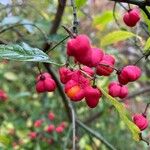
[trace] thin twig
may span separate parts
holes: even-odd
[[[149,142],[147,140],[143,139],[142,133],[140,133],[139,137],[140,135],[140,140],[144,142],[148,145],[149,145]]]
[[[27,25],[32,26],[38,29],[42,34],[46,42],[47,41],[48,43],[48,39],[47,35],[42,31],[44,30],[42,30],[37,26],[35,24],[29,23],[18,23],[13,25],[12,25],[5,28],[1,30],[0,29],[0,34],[4,33],[2,32],[6,32],[6,31],[16,27],[21,26]]]
[[[82,122],[87,125],[92,123],[97,119],[101,117],[106,111],[109,111],[114,108],[113,107],[112,105],[110,106],[108,107],[110,108],[103,110],[105,111],[96,112],[95,114],[91,115],[85,120]]]
[[[134,92],[125,98],[123,99],[125,100],[133,98],[141,94],[146,94],[144,93],[150,92],[150,87],[146,87],[142,89],[137,90],[139,91]]]
[[[94,68],[94,72],[93,81],[93,87],[96,87],[96,81],[97,77],[96,74],[97,76],[96,69],[97,68]]]
[[[76,36],[73,32],[69,30],[66,26],[62,25],[62,26],[64,29],[69,35],[71,37],[75,38]]]
[[[77,2],[75,0],[71,0],[71,4],[73,11],[73,35],[77,35],[78,33],[78,29],[77,26],[78,28],[78,23],[77,14],[75,2]],[[76,150],[76,126],[75,117],[75,113],[73,107],[73,105],[71,105],[70,108],[71,108],[72,116],[73,131],[73,150]]]
[[[134,64],[135,65],[137,65],[144,57],[145,59],[145,55],[144,55],[138,59]]]
[[[128,7],[130,11],[131,9],[130,4],[128,2]]]
[[[116,148],[107,141],[105,140],[103,136],[96,131],[93,130],[81,122],[82,121],[76,120],[76,123],[85,130],[98,139],[104,144],[105,144],[106,147],[110,150],[118,150]]]
[[[120,25],[117,19],[116,14],[116,6],[117,2],[115,2],[113,8],[113,15],[115,22],[120,29]]]
[[[147,35],[150,36],[150,31],[149,33],[148,27],[145,22],[140,21],[140,25]]]
[[[123,8],[125,9],[123,10],[129,11],[129,9],[128,9],[121,3],[118,4]]]
[[[54,79],[57,85],[57,88],[61,98],[62,98],[63,103],[65,107],[66,112],[68,117],[68,119],[71,123],[72,118],[71,111],[69,105],[69,101],[65,94],[61,84],[56,74],[52,68],[53,67],[49,67],[49,64],[45,63],[44,64],[44,65],[47,70],[51,75],[53,79]]]
[[[144,0],[122,0],[121,3],[128,3],[133,4],[139,6],[150,6],[150,1]],[[120,2],[120,0],[109,0],[111,1]]]
[[[150,18],[150,13],[146,7],[147,6],[141,6],[140,8],[144,11],[148,18],[149,20]]]
[[[37,9],[34,5],[27,3],[18,4],[20,3],[14,3],[16,4],[10,4],[12,5],[9,4],[5,6],[0,8],[0,12],[7,9],[8,8],[12,8],[10,9],[17,7],[19,7],[23,9],[26,7],[30,7],[32,9],[36,11],[36,13],[37,13],[43,18],[45,18],[39,9]]]
[[[76,120],[75,116],[75,112],[72,104],[69,100],[69,106],[71,110],[72,116],[72,128],[73,136],[72,134],[73,148],[71,149],[76,150],[76,121],[74,120]]]
[[[59,42],[55,45],[49,50],[45,53],[48,53],[53,50],[62,43],[71,36],[68,36],[70,35],[67,36],[64,38]]]
[[[146,53],[144,53],[143,56],[142,56],[133,64],[135,65],[139,63],[143,58],[147,59],[150,54],[150,52]]]
[[[64,1],[61,0],[62,2],[59,1],[57,8],[57,11],[53,22],[49,32],[49,35],[53,35],[56,34],[61,22],[62,17],[64,13],[65,5],[66,7],[66,1],[68,0],[62,0]],[[45,53],[47,51],[52,47],[52,43],[46,42],[43,44],[43,49]]]
[[[143,113],[144,116],[146,116],[147,111],[149,107],[150,103],[147,103],[146,107]]]
[[[77,25],[78,27],[79,23],[77,17],[77,13],[76,9],[75,0],[71,0],[71,5],[73,9],[73,32],[77,34],[78,32]]]
[[[70,136],[72,132],[72,124],[70,124],[70,126],[68,130],[68,132],[66,136],[65,141],[63,148],[65,150],[67,150],[67,146],[69,141]]]

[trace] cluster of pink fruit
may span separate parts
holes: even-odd
[[[115,60],[113,56],[104,53],[101,49],[95,48],[91,48],[89,43],[90,43],[88,39],[89,38],[84,35],[80,35],[70,40],[67,43],[67,52],[68,56],[73,56],[75,60],[81,64],[85,65],[82,70],[88,74],[88,75],[93,76],[96,74],[102,76],[108,76],[115,70],[117,70],[118,82],[111,82],[108,87],[108,91],[111,96],[114,97],[125,98],[128,94],[128,89],[126,85],[130,82],[136,81],[141,75],[141,69],[138,67],[134,65],[129,65],[124,67],[119,70],[118,70],[114,68]],[[98,100],[102,95],[99,89],[90,85],[87,78],[85,78],[81,71],[74,71],[68,69],[63,67],[59,71],[61,82],[65,84],[65,91],[69,97],[73,100],[77,101],[80,100],[85,97],[85,99],[88,105],[89,106],[93,108],[94,107],[98,104]],[[148,120],[146,119],[146,115],[140,114],[134,114],[133,119],[134,123],[138,126],[141,131],[147,128],[148,126]],[[88,67],[95,67],[95,72],[90,68]],[[77,72],[78,72],[79,76],[76,76]],[[81,55],[80,51],[82,51]]]
[[[48,143],[51,144],[55,141],[54,140],[53,137],[49,138],[45,138],[47,137],[49,136],[43,136],[47,134],[49,135],[53,133],[54,132],[59,133],[57,134],[63,133],[66,127],[67,127],[67,123],[65,122],[61,122],[59,125],[55,126],[53,122],[53,125],[52,123],[47,126],[47,123],[46,120],[42,119],[39,119],[34,122],[34,126],[35,130],[37,129],[38,131],[33,131],[29,132],[29,134],[28,135],[31,140],[33,140],[39,138],[43,140],[43,141]],[[55,114],[52,112],[51,111],[48,115],[48,119],[50,122],[54,121],[55,117]],[[43,130],[43,126],[46,126],[44,129],[44,132]]]
[[[109,93],[112,97],[116,97],[125,98],[128,94],[128,89],[125,85],[129,82],[132,82],[137,80],[141,75],[141,70],[138,66],[130,65],[126,66],[119,70],[115,69],[114,66],[115,62],[115,58],[112,56],[103,52],[101,49],[95,48],[91,48],[90,42],[89,38],[85,35],[79,35],[67,41],[67,52],[68,56],[73,56],[75,60],[81,64],[86,65],[86,66],[82,68],[81,69],[92,77],[96,74],[100,76],[108,76],[115,70],[117,70],[118,80],[120,82],[111,82],[108,87]],[[78,84],[80,85],[81,89],[86,89],[88,86],[88,91],[92,93],[92,89],[95,88],[91,86],[87,80],[83,79],[83,74],[80,70],[76,71],[72,71],[67,68],[62,67],[59,72],[61,79],[62,83],[66,84],[65,85],[65,92],[68,93],[68,89],[72,89],[72,83],[74,87]],[[84,86],[79,83],[76,79],[80,80],[84,80],[83,81]],[[78,78],[75,76],[76,72],[80,72]],[[91,69],[94,69],[91,67],[95,67],[95,72]],[[93,95],[88,94],[89,97],[93,97]],[[86,95],[86,90],[84,91],[85,95]],[[99,94],[99,99],[101,95],[103,94]],[[78,91],[78,94],[82,95],[84,94],[80,94]],[[85,96],[87,100],[88,97]],[[80,51],[82,51],[81,55]],[[62,77],[64,78],[66,79],[62,79]],[[75,80],[74,82],[71,80]],[[66,95],[70,95],[70,93]],[[65,80],[65,82],[62,81]],[[94,99],[90,100],[93,101],[93,100]]]
[[[89,38],[85,35],[79,35],[75,37],[68,40],[67,45],[67,55],[70,56],[74,57],[76,63],[79,63],[85,65],[79,69],[74,70],[67,67],[63,67],[59,69],[59,73],[61,82],[66,85],[65,86],[65,92],[72,101],[81,101],[84,97],[89,107],[93,108],[97,106],[99,100],[102,95],[101,91],[96,86],[92,86],[90,80],[94,78],[95,74],[99,75],[100,76],[109,76],[114,70],[115,58],[112,56],[103,52],[101,49],[97,48],[91,48],[91,46]],[[141,75],[141,70],[139,67],[132,65],[128,65],[119,70],[117,70],[118,78],[118,82],[112,82],[110,83],[108,88],[109,90],[109,94],[113,97],[125,98],[128,94],[128,90],[127,86],[124,85],[128,83],[128,82],[132,82],[137,80]],[[37,92],[50,92],[55,90],[56,86],[55,82],[52,78],[50,74],[46,73],[41,73],[37,78],[36,88]],[[91,78],[90,78],[85,75],[89,75]],[[94,72],[93,67],[95,67],[95,71]]]
[[[125,66],[118,70],[114,68],[115,62],[115,58],[111,55],[104,53],[102,49],[92,47],[88,36],[84,35],[78,35],[73,37],[67,41],[67,57],[73,57],[76,64],[79,64],[79,69],[73,69],[66,66],[60,68],[59,71],[60,79],[64,86],[64,90],[67,96],[73,101],[77,102],[85,99],[87,105],[91,108],[95,108],[97,105],[102,95],[101,91],[97,87],[95,84],[96,75],[103,76],[108,76],[115,70],[118,77],[118,81],[114,81],[109,84],[108,89],[108,93],[113,97],[118,97],[122,99],[128,95],[128,89],[126,85],[130,82],[136,81],[141,75],[141,69],[135,65],[131,65]],[[49,92],[54,91],[56,87],[56,83],[48,73],[41,73],[37,78],[36,90],[40,93],[43,92]],[[135,26],[140,19],[140,15],[138,9],[131,9],[124,15],[123,19],[126,25],[131,27]],[[145,115],[141,114],[137,114],[133,116],[134,123],[142,130],[148,127],[148,122]],[[81,64],[84,65],[85,66],[81,66]]]

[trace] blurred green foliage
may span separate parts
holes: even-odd
[[[64,106],[58,91],[46,94],[37,94],[35,91],[35,78],[39,73],[36,62],[18,62],[10,60],[1,60],[0,65],[0,88],[5,90],[10,98],[5,102],[0,102],[0,149],[13,150],[13,149],[26,150],[39,150],[54,149],[58,150],[71,149],[72,145],[71,132],[71,125],[68,121]],[[0,41],[7,44],[20,44],[24,43],[24,46],[30,46],[30,48],[37,48],[42,50],[43,44],[46,39],[54,45],[61,40],[68,34],[60,27],[56,35],[47,36],[55,16],[58,2],[57,0],[46,0],[42,1],[28,0],[25,1],[13,0],[6,5],[0,4]],[[120,67],[135,62],[141,55],[138,45],[142,48],[145,46],[146,51],[149,47],[149,40],[147,35],[143,31],[139,24],[139,28],[128,31],[115,31],[118,30],[113,19],[112,8],[104,8],[100,5],[93,2],[93,4],[83,0],[77,0],[78,16],[80,21],[79,32],[89,35],[95,46],[103,45],[105,47],[104,51],[114,55],[116,57],[117,63],[116,67]],[[102,98],[97,108],[90,110],[83,101],[75,104],[78,118],[83,121],[87,125],[94,129],[99,133],[118,150],[135,150],[147,149],[147,145],[142,142],[138,143],[132,140],[131,134],[126,127],[123,121],[121,121],[117,112],[107,101],[107,97],[102,97]],[[107,150],[107,147],[95,138],[81,128],[77,126],[77,145],[80,150]],[[149,102],[149,93],[143,96],[141,95],[130,100],[126,100],[124,104],[131,113],[142,112],[146,102]],[[139,81],[129,86],[131,93],[149,85],[150,80],[148,64],[142,61],[139,65],[143,68],[143,76]],[[65,52],[65,42],[64,42],[51,52],[49,56],[45,54],[46,61],[55,61],[60,64],[64,63],[66,59]],[[67,127],[65,128],[64,132],[59,134],[55,132],[50,134],[45,132],[45,128],[50,124],[57,126],[64,121],[67,123]],[[72,10],[68,2],[61,24],[70,27],[72,24]],[[48,139],[53,139],[52,144],[39,138],[31,141],[28,135],[32,130],[44,134],[44,137]],[[115,73],[109,78],[100,77],[100,82],[102,87],[106,88],[109,82],[116,79]],[[34,121],[38,119],[43,119],[44,121],[41,128],[34,128]],[[54,120],[50,121],[48,118],[48,112],[53,112],[56,116]],[[119,15],[117,17],[118,21],[123,24],[121,17],[122,9],[117,9]],[[19,50],[11,48],[13,50],[6,53],[10,56],[12,51],[16,52],[16,56]],[[43,54],[40,50],[36,57],[34,56],[35,61],[39,61],[39,54]],[[149,137],[148,130],[143,133],[144,137]],[[6,29],[16,24],[23,24],[7,30]],[[52,65],[53,69],[57,72],[59,67]],[[91,117],[98,113],[98,117],[92,119]],[[140,42],[136,41],[136,37],[141,37]],[[142,20],[146,20],[145,22],[149,25],[148,21],[144,16]],[[43,71],[45,71],[41,63],[40,65]],[[101,7],[102,11],[99,11],[98,7]],[[103,3],[107,3],[109,1],[105,0]],[[24,57],[20,59],[30,59]],[[0,55],[3,49],[0,49]],[[88,121],[89,118],[93,120]]]

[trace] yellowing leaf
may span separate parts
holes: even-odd
[[[150,47],[150,38],[148,38],[145,44],[144,49],[145,52],[149,51]]]
[[[148,25],[148,29],[150,32],[150,21],[144,11],[141,11],[142,13],[141,12],[144,23],[146,23],[147,27]],[[149,11],[150,9],[150,7],[146,7],[148,8]]]
[[[79,8],[85,5],[87,1],[88,0],[76,0],[76,7]]]
[[[41,15],[48,21],[49,19],[49,15],[43,11],[40,11]]]
[[[129,119],[127,116],[127,112],[124,106],[120,103],[114,98],[112,97],[108,94],[107,93],[105,90],[100,87],[98,87],[102,90],[101,91],[106,98],[107,98],[108,102],[114,106],[118,112],[121,119],[126,125],[129,129],[132,134],[133,138],[135,141],[139,141],[140,139],[140,129],[130,120]]]
[[[101,46],[105,47],[103,46],[105,46],[116,43],[120,41],[122,41],[132,37],[136,37],[134,36],[138,37],[138,36],[131,32],[126,31],[122,31],[120,30],[118,31],[114,31],[108,34],[101,39],[101,44],[100,42]]]
[[[0,135],[0,143],[4,145],[4,146],[8,146],[10,143],[11,142],[9,138],[3,135]]]

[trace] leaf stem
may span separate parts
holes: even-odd
[[[9,26],[1,30],[0,29],[0,34],[4,33],[2,32],[6,32],[6,31],[19,26],[23,26],[27,25],[32,26],[36,28],[40,31],[43,36],[46,42],[47,41],[48,43],[48,39],[47,35],[43,32],[44,31],[40,29],[37,25],[30,23],[19,23],[15,24],[11,26]]]
[[[64,38],[59,42],[55,45],[49,50],[45,53],[48,53],[53,50],[62,43],[71,36],[68,36],[70,35],[67,36]]]
[[[149,107],[150,103],[147,103],[146,107],[143,113],[143,114],[146,118],[146,114]]]

